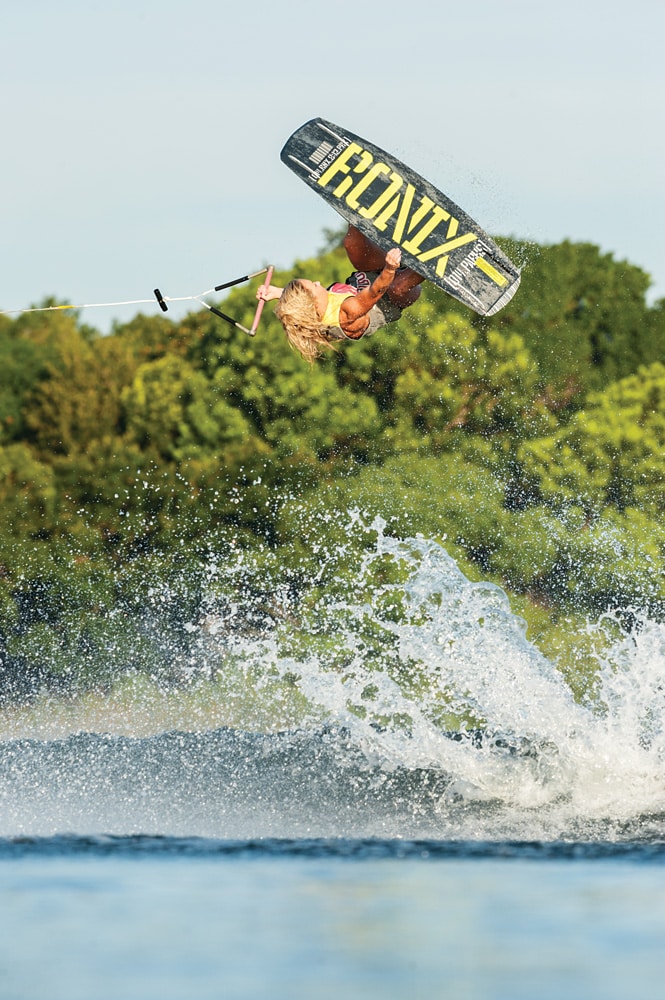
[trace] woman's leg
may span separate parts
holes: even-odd
[[[385,254],[357,229],[353,225],[349,225],[343,244],[348,257],[354,269],[366,271],[381,271],[385,263]],[[420,295],[419,285],[424,281],[423,277],[410,269],[406,268],[398,272],[392,285],[387,293],[388,299],[401,308],[405,308],[413,304]]]
[[[348,230],[343,242],[343,246],[354,269],[366,271],[382,271],[385,261],[385,254],[352,225],[349,225]]]
[[[420,275],[410,269],[406,268],[397,273],[396,278],[386,294],[387,298],[396,305],[403,309],[414,304],[420,295],[421,290],[420,285],[425,279]]]

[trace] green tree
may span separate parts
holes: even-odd
[[[48,376],[37,384],[26,400],[24,418],[31,439],[41,457],[85,453],[102,437],[121,434],[121,390],[131,379],[137,363],[133,355],[119,340],[100,338],[92,342],[82,336],[75,327],[60,332],[54,345],[55,357],[48,365]]]
[[[139,367],[132,382],[122,393],[122,400],[129,437],[148,453],[163,461],[176,463],[210,454],[227,457],[239,445],[244,455],[246,442],[252,444],[259,450],[263,450],[250,425],[239,409],[230,405],[211,385],[205,374],[196,370],[181,357],[169,355]]]
[[[590,394],[583,410],[574,415],[569,424],[549,436],[521,443],[517,455],[525,474],[533,483],[544,500],[553,505],[571,503],[582,506],[592,515],[608,504],[622,511],[629,507],[638,507],[658,515],[665,507],[665,495],[662,484],[665,478],[665,365],[657,362],[611,385],[603,392]]]
[[[20,440],[26,434],[25,413],[26,399],[40,381],[47,376],[48,363],[52,358],[52,352],[41,345],[24,337],[16,336],[9,322],[7,332],[0,332],[0,441]]]
[[[646,301],[650,278],[643,270],[627,262],[615,260],[612,254],[603,254],[596,245],[565,241],[558,245],[542,246],[506,241],[506,248],[513,256],[526,258],[520,289],[508,306],[489,322],[494,328],[518,332],[539,365],[543,379],[543,388],[549,386],[552,406],[565,406],[572,400],[578,409],[587,390],[600,390],[612,381],[636,371],[639,366],[662,357],[665,346],[665,324],[656,321]]]
[[[55,524],[57,508],[57,490],[52,468],[36,459],[26,444],[18,442],[0,448],[0,505],[3,511],[2,528],[2,537],[6,540],[16,537],[46,534],[52,530]]]

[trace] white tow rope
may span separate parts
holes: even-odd
[[[154,289],[154,298],[96,303],[88,303],[77,305],[69,304],[55,305],[8,310],[0,310],[0,315],[14,315],[41,312],[103,308],[154,303],[155,299],[162,311],[166,312],[170,303],[190,301],[194,301],[206,308],[222,319],[252,336],[255,334],[264,304],[264,299],[259,300],[251,329],[245,327],[204,300],[206,296],[249,280],[257,276],[268,273],[264,285],[265,289],[269,287],[274,267],[270,266],[224,283],[194,295],[171,297],[162,294],[158,288]]]

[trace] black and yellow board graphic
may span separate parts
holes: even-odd
[[[520,272],[489,236],[459,207],[411,169],[370,142],[325,120],[317,118],[304,124],[291,135],[281,151],[281,159],[347,221],[354,225],[385,252],[396,245],[402,250],[402,262],[481,315],[494,315],[511,299],[519,286]]]

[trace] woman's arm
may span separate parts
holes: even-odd
[[[366,324],[359,324],[358,321],[367,315],[388,290],[392,284],[401,261],[401,251],[397,248],[392,248],[385,257],[385,267],[369,287],[360,291],[357,295],[345,299],[340,310],[340,319],[344,332],[360,334],[366,328]],[[360,328],[356,330],[356,324]]]

